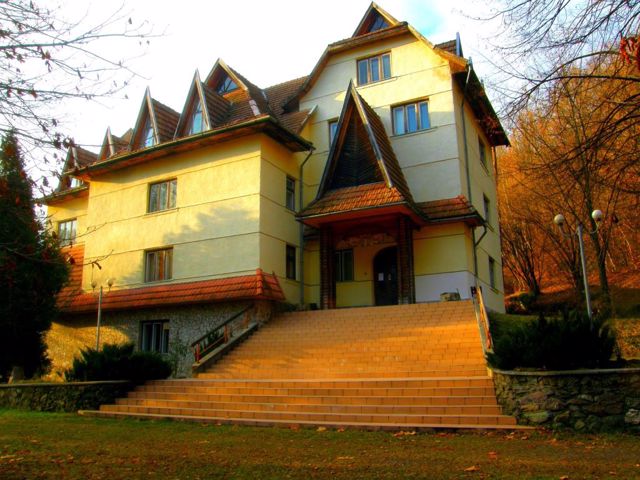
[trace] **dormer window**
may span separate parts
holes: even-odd
[[[155,138],[153,128],[150,121],[150,117],[147,117],[141,136],[141,143],[140,141],[142,147],[149,147],[155,145]]]
[[[377,15],[374,21],[369,29],[369,32],[374,32],[381,29],[389,27],[388,23],[381,15]]]
[[[238,87],[236,83],[228,76],[225,76],[222,80],[218,86],[216,90],[218,94],[223,94],[236,90]]]
[[[75,177],[71,177],[70,182],[70,187],[71,189],[80,187],[84,185],[84,182],[80,179]]]
[[[191,135],[199,133],[204,130],[204,122],[202,106],[198,100],[195,105],[192,115],[189,129],[188,134]]]

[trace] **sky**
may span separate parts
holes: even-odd
[[[143,29],[152,29],[154,35],[144,50],[134,41],[115,40],[97,46],[99,53],[116,60],[124,59],[127,66],[136,73],[125,89],[107,99],[62,104],[58,106],[64,129],[80,144],[93,151],[98,151],[107,127],[118,136],[134,125],[147,85],[153,97],[180,112],[183,107],[196,68],[204,79],[218,57],[260,87],[265,87],[309,74],[327,45],[338,40],[350,37],[370,4],[369,0],[324,0],[320,1],[296,0],[235,0],[231,1],[205,0],[132,0],[121,5],[122,23],[131,18],[133,25],[143,24]],[[491,74],[491,66],[484,61],[488,51],[485,40],[490,34],[486,24],[470,19],[475,15],[486,14],[485,3],[471,0],[444,1],[440,0],[379,0],[378,4],[400,21],[407,21],[431,41],[437,43],[455,38],[456,32],[460,32],[464,55],[473,57],[475,69],[481,78]],[[98,22],[117,11],[120,4],[111,1],[79,0],[66,0],[61,4],[45,1],[60,15],[71,20],[82,20],[83,26]]]

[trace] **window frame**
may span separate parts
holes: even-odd
[[[177,204],[177,178],[171,178],[171,179],[150,183],[148,188],[147,199],[147,213],[153,213],[175,209]],[[152,205],[152,201],[153,189],[162,185],[167,185],[166,192],[166,197],[163,202],[161,195],[157,195],[156,205]]]
[[[392,78],[391,57],[391,51],[387,51],[378,54],[362,58],[356,59],[356,73],[357,85],[362,86],[384,81]],[[361,65],[366,61],[366,81],[362,81],[361,74]],[[374,80],[373,76],[372,63],[377,60],[377,72],[378,78]],[[385,58],[388,58],[388,76],[385,76]]]
[[[187,133],[189,136],[204,132],[205,128],[204,110],[201,102],[198,99],[194,104],[191,110],[190,115],[189,125]],[[199,117],[200,129],[197,131],[194,130],[195,121],[197,113],[199,113]]]
[[[492,217],[491,212],[491,202],[487,195],[483,193],[483,205],[485,217],[485,220],[488,225],[491,226]]]
[[[297,280],[297,249],[294,245],[286,244],[285,253],[285,275],[287,279],[292,280]]]
[[[329,147],[330,149],[333,144],[333,142],[338,132],[337,131],[338,127],[339,119],[335,118],[337,119],[332,119],[328,120],[328,127],[329,143]]]
[[[223,95],[234,91],[239,88],[236,82],[227,74],[218,84],[216,91],[219,95]]]
[[[149,320],[140,322],[139,350],[146,352],[154,352],[162,354],[169,354],[170,320]],[[151,338],[148,337],[148,330],[150,330]]]
[[[139,146],[142,148],[148,148],[154,146],[156,143],[155,132],[149,115],[147,115],[144,125],[142,129],[139,141]]]
[[[496,282],[496,262],[494,258],[490,256],[488,256],[488,265],[489,281],[489,285],[492,289],[496,290],[497,289]]]
[[[488,173],[489,167],[487,161],[487,146],[483,139],[482,139],[480,135],[478,135],[479,157],[480,163]]]
[[[353,249],[334,250],[334,264],[335,278],[336,282],[352,282],[355,278],[355,263]],[[345,267],[350,263],[350,271]],[[347,258],[351,261],[346,262]],[[350,273],[350,275],[346,275],[346,273]]]
[[[144,283],[150,283],[171,280],[173,277],[173,247],[162,247],[164,248],[153,249],[144,251]],[[160,254],[164,254],[162,258],[154,259],[153,257]],[[152,269],[150,266],[152,260],[154,264]],[[162,268],[156,268],[161,265]]]
[[[392,127],[393,136],[401,136],[428,130],[431,129],[430,117],[429,98],[425,98],[401,104],[391,106]],[[415,107],[415,115],[416,129],[410,131],[408,130],[409,120],[407,107]],[[398,124],[396,116],[396,111],[402,109],[402,116],[403,122],[402,126],[403,132],[398,132]],[[426,105],[426,115],[427,117],[426,126],[424,125],[422,109],[421,108],[422,105]]]
[[[57,227],[57,233],[60,246],[67,246],[72,245],[75,241],[77,237],[77,218],[73,218],[64,220],[58,222]],[[65,234],[68,230],[72,234],[68,236],[62,234],[63,226],[70,225],[73,227],[70,229],[64,228]]]
[[[287,209],[291,211],[295,211],[296,203],[296,179],[286,174],[285,187],[285,205]]]

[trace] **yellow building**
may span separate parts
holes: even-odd
[[[94,343],[98,293],[102,287],[102,341],[134,340],[140,348],[166,352],[196,339],[245,304],[276,302],[321,308],[439,301],[445,292],[469,299],[471,286],[482,286],[488,308],[503,310],[503,288],[495,181],[495,147],[509,143],[470,63],[463,56],[459,39],[434,46],[407,23],[399,21],[372,3],[351,37],[329,45],[309,76],[262,89],[219,60],[203,81],[197,71],[180,114],[154,99],[147,89],[134,127],[120,138],[108,131],[98,154],[75,147],[69,150],[61,187],[47,200],[49,214],[75,265],[72,281],[59,300],[65,317],[53,327],[48,340],[55,367],[66,366],[79,347]]]

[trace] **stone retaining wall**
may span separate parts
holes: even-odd
[[[116,398],[123,397],[133,386],[129,381],[101,381],[98,382],[46,383],[24,383],[0,385],[0,408],[6,408],[25,409],[37,411],[64,412],[75,412],[81,409],[96,409],[103,403],[113,403]]]
[[[565,427],[583,431],[594,431],[623,429],[640,432],[640,368],[627,369],[585,370],[550,372],[521,372],[493,370],[493,376],[498,400],[507,414],[514,415],[520,424],[536,425],[557,428]]]

